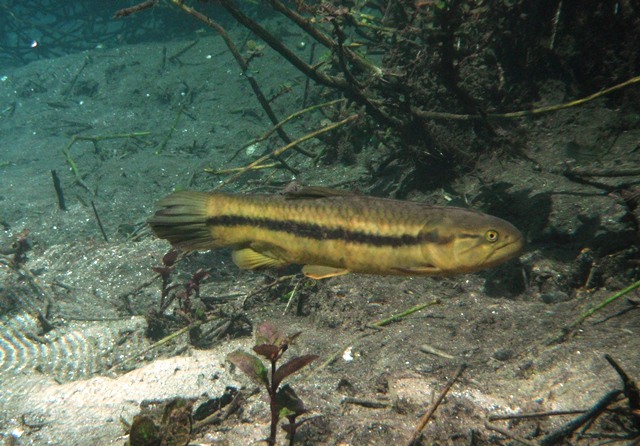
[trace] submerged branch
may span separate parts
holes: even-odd
[[[360,115],[354,114],[338,122],[331,124],[304,136],[260,158],[246,166],[234,175],[222,182],[213,189],[216,190],[226,185],[235,180],[250,170],[254,169],[268,159],[279,156],[286,151],[305,141],[316,137],[322,134],[337,128],[355,120]]]
[[[254,77],[250,73],[249,65],[248,64],[227,32],[222,26],[210,18],[190,7],[184,4],[183,0],[170,0],[172,3],[183,11],[199,20],[216,31],[221,36],[229,50],[240,67],[244,76],[249,83],[259,103],[273,124],[277,125],[279,121],[268,101]],[[288,135],[282,128],[278,127],[276,130],[278,134],[285,143],[290,143],[291,139]],[[294,169],[290,168],[283,160],[277,160],[285,167],[294,173],[298,173]],[[306,155],[303,151],[298,151]]]
[[[238,9],[232,0],[220,0],[220,4],[241,24],[250,30],[260,38],[266,42],[270,47],[276,51],[301,72],[315,81],[323,85],[341,90],[348,89],[348,85],[345,80],[327,75],[321,71],[315,69],[300,58],[280,41],[264,28],[246,15]],[[172,2],[179,2],[179,0],[172,0]]]
[[[343,78],[329,75],[304,61],[262,26],[238,9],[232,0],[220,0],[220,4],[241,24],[258,36],[296,68],[309,78],[322,85],[338,90],[357,103],[365,107],[367,111],[375,120],[384,125],[396,127],[406,127],[405,123],[383,110],[379,101],[375,101],[370,95],[361,91],[354,85]],[[349,50],[348,54],[356,54]],[[176,2],[180,0],[170,0]]]
[[[279,0],[268,0],[270,5],[276,10],[280,12],[302,29],[319,43],[330,49],[335,50],[337,43],[319,30],[309,21],[296,12],[290,9]],[[357,66],[361,69],[368,71],[376,77],[381,76],[382,69],[351,49],[347,48],[344,52],[349,62]]]

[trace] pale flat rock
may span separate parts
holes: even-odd
[[[224,363],[226,354],[234,349],[243,347],[237,342],[230,342],[214,352],[194,350],[184,356],[158,360],[118,377],[112,378],[101,376],[85,380],[59,384],[50,378],[36,375],[3,376],[0,404],[2,423],[10,428],[4,430],[19,438],[20,444],[93,445],[123,444],[123,428],[120,418],[130,421],[140,411],[140,403],[144,400],[165,400],[178,396],[189,398],[207,395],[212,397],[222,395],[226,386],[241,387],[236,374],[230,373],[228,365]],[[23,417],[28,425],[43,424],[42,429],[27,435],[23,424]]]

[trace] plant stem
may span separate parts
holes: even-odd
[[[600,303],[594,306],[582,314],[571,324],[569,328],[572,329],[576,328],[579,325],[586,319],[591,316],[598,311],[608,305],[612,302],[625,295],[637,288],[640,287],[640,281],[636,281],[636,282],[624,289],[617,292],[611,296]]]
[[[556,336],[547,341],[547,344],[550,344],[562,342],[568,338],[584,321],[595,313],[616,300],[621,297],[640,287],[640,279],[624,289],[617,292],[603,301],[587,310],[569,325],[564,327],[559,335]]]
[[[291,429],[289,433],[290,437],[289,438],[289,446],[294,446],[295,440],[295,436],[297,428],[296,421],[296,416],[292,416],[288,418],[289,422],[290,429]]]
[[[270,446],[276,446],[277,428],[278,424],[279,412],[278,402],[276,397],[277,393],[277,387],[276,387],[273,379],[276,371],[276,360],[271,360],[271,379],[269,385],[269,393],[271,416],[270,436],[267,441]]]

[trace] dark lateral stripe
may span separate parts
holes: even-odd
[[[424,241],[434,242],[432,233],[428,233],[426,237],[407,235],[394,236],[373,234],[341,228],[328,228],[318,224],[263,218],[251,218],[234,215],[209,217],[206,221],[207,225],[228,227],[237,226],[252,226],[273,231],[293,234],[297,236],[317,240],[343,240],[347,242],[380,246],[388,246],[395,247],[418,244]],[[445,243],[450,240],[439,239],[436,243]]]

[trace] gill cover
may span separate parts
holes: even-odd
[[[440,275],[446,275],[472,272],[488,268],[504,262],[518,255],[524,246],[524,239],[519,230],[509,223],[499,218],[472,211],[460,209],[460,214],[454,219],[445,216],[446,223],[435,227],[426,224],[421,234],[424,268],[432,268],[434,273]]]

